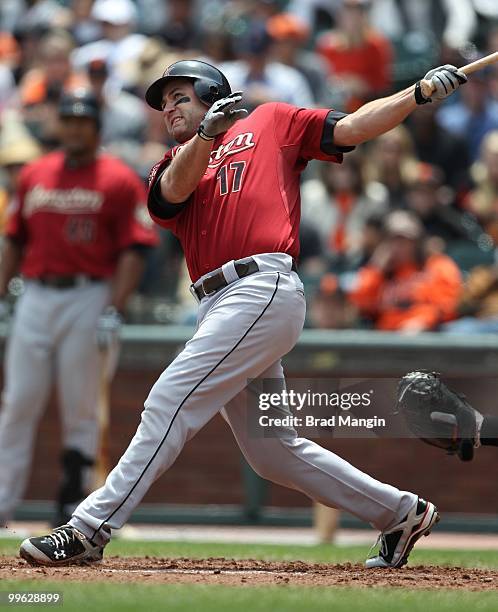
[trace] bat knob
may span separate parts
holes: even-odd
[[[431,81],[424,79],[423,78],[420,82],[420,86],[421,92],[425,99],[426,98],[430,98],[435,89]]]

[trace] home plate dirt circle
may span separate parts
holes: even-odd
[[[271,562],[252,559],[237,560],[222,558],[193,559],[187,558],[127,557],[111,557],[98,564],[54,567],[35,567],[16,557],[0,557],[0,580],[25,580],[42,579],[80,582],[89,580],[121,583],[130,582],[165,584],[192,583],[253,586],[272,585],[328,586],[389,587],[412,589],[429,589],[498,590],[498,570],[470,568],[428,566],[409,566],[398,570],[388,569],[368,570],[359,564],[316,564],[297,561],[281,562]]]

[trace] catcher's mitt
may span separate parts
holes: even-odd
[[[483,419],[482,415],[469,405],[464,396],[453,391],[446,386],[437,373],[424,371],[415,371],[407,374],[399,381],[397,398],[398,406],[398,412],[402,413],[411,432],[425,442],[443,449],[450,454],[457,454],[462,461],[469,461],[473,458],[474,448],[479,446],[479,433]]]

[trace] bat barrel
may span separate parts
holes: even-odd
[[[498,51],[497,51],[460,68],[460,69],[464,74],[468,75],[496,62],[498,62]]]

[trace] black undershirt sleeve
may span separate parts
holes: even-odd
[[[328,155],[334,155],[340,153],[345,153],[355,150],[354,146],[341,147],[335,144],[333,138],[335,126],[339,120],[347,116],[347,114],[339,111],[331,110],[325,118],[320,144],[320,148],[322,152]]]
[[[161,178],[166,169],[164,169],[156,178],[153,188],[150,190],[148,198],[148,208],[153,215],[161,219],[171,219],[180,213],[188,200],[182,203],[171,204],[164,199],[162,195],[160,186]]]

